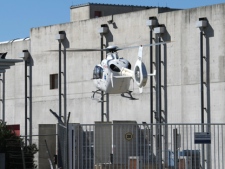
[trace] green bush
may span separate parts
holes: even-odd
[[[0,122],[0,153],[4,153],[5,155],[6,169],[22,169],[24,164],[26,165],[26,169],[30,169],[37,168],[37,167],[34,162],[34,154],[37,153],[38,150],[36,144],[29,145],[27,146],[22,146],[24,145],[24,141],[18,136],[16,136],[15,132],[7,127],[6,123],[4,123],[1,119]]]

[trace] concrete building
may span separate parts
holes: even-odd
[[[23,50],[28,50],[32,61],[31,72],[30,70],[29,78],[32,74],[32,132],[34,135],[39,133],[39,124],[55,124],[59,121],[50,113],[49,108],[58,113],[59,109],[58,84],[53,80],[57,80],[59,59],[58,52],[51,52],[48,50],[57,50],[59,47],[59,42],[55,38],[59,31],[65,32],[65,38],[62,42],[62,49],[67,48],[100,48],[101,36],[98,31],[101,26],[108,27],[109,32],[103,35],[103,41],[105,46],[112,45],[123,47],[136,45],[149,44],[150,40],[150,27],[146,25],[146,21],[151,17],[155,17],[158,24],[166,29],[161,36],[161,41],[172,41],[161,47],[162,69],[162,108],[167,115],[165,115],[167,123],[201,123],[201,105],[200,42],[200,37],[201,25],[196,26],[196,22],[204,20],[207,21],[207,25],[202,27],[204,32],[203,41],[203,55],[207,58],[203,63],[203,81],[208,83],[204,86],[204,121],[207,122],[207,113],[211,112],[211,123],[224,123],[225,119],[225,75],[225,50],[224,46],[225,42],[224,20],[225,4],[221,4],[190,9],[180,10],[164,8],[144,7],[120,6],[96,4],[87,4],[71,7],[71,22],[67,23],[35,28],[30,29],[30,38],[0,43],[0,52],[8,52],[7,58],[17,58]],[[70,123],[92,124],[96,121],[101,121],[101,103],[91,99],[92,91],[96,90],[92,80],[93,69],[95,65],[100,63],[100,56],[101,52],[68,52],[62,54],[62,94],[65,94],[64,87],[64,82],[66,82],[66,106],[64,102],[65,95],[62,96],[62,115],[67,114],[71,111]],[[130,85],[133,91],[133,96],[138,100],[132,100],[122,97],[118,94],[109,96],[109,120],[130,120],[139,123],[145,122],[150,123],[151,119],[150,106],[150,95],[153,94],[154,98],[154,110],[156,110],[156,101],[155,90],[151,94],[148,82],[142,94],[139,93],[137,86]],[[25,75],[24,63],[19,63],[6,72],[5,105],[5,119],[8,124],[20,124],[21,135],[24,135],[25,119],[25,105],[24,101],[25,85]],[[133,67],[137,57],[138,49],[133,48],[119,51],[119,56],[128,59]],[[143,53],[144,55],[143,60],[148,70],[150,70],[149,51],[149,47],[145,47]],[[153,59],[158,54],[157,47],[153,47]],[[154,42],[157,41],[157,36],[153,31]],[[33,142],[38,143],[37,137],[33,137]],[[154,117],[153,122],[157,122]],[[2,83],[0,87],[2,91]],[[2,110],[0,116],[2,118]]]

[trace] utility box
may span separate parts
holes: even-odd
[[[112,143],[113,153],[113,163],[116,164],[126,164],[129,156],[136,156],[138,152],[135,151],[140,147],[137,147],[138,143],[139,129],[136,121],[113,121],[113,129],[112,127],[113,133]]]
[[[142,158],[139,156],[130,156],[128,160],[128,169],[142,169],[142,165],[143,161],[142,163]]]
[[[179,164],[180,168],[183,169],[183,168],[186,169],[192,168],[199,169],[201,168],[200,161],[201,160],[200,155],[200,151],[198,150],[184,150],[180,152],[179,153],[179,159],[180,157],[179,162],[180,160]]]
[[[95,122],[94,142],[94,143],[94,148],[95,146],[94,152],[95,156],[94,159],[94,163],[96,166],[100,166],[99,164],[111,163],[110,155],[112,154],[112,123],[110,122]]]
[[[137,145],[138,139],[139,133],[138,135],[139,130],[136,121],[115,121],[111,122],[95,122],[95,131],[94,136],[95,140],[94,144],[95,150],[94,148],[95,154],[94,165],[103,164],[123,165],[127,164],[127,161],[128,157],[132,156],[136,156],[138,154],[137,149],[138,149]]]

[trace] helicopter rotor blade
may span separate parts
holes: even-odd
[[[113,52],[121,50],[136,48],[140,47],[140,45],[136,46],[124,47],[120,48],[116,46],[110,46],[106,48],[102,49],[81,49],[71,48],[67,48],[60,51],[62,51],[66,50],[68,52],[87,52],[102,51],[106,51],[110,52],[113,51]],[[166,41],[164,42],[155,43],[151,44],[141,45],[142,47],[147,46],[155,46],[169,43],[172,41]],[[50,52],[57,52],[60,50],[47,50]]]
[[[70,48],[66,48],[66,51],[69,52],[87,52],[100,51],[108,51],[108,49],[80,49]],[[57,52],[60,50],[49,50],[47,51],[53,52]],[[62,53],[64,50],[61,50]]]
[[[164,44],[171,43],[171,41],[165,41],[163,42],[156,43],[141,45],[142,46],[144,46],[142,47],[146,46],[150,47],[151,46],[163,45]],[[117,50],[121,50],[133,48],[137,48],[140,47],[140,44],[139,46],[134,46],[119,48],[117,48]]]

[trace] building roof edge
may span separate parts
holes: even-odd
[[[70,8],[70,9],[77,8],[90,5],[101,5],[105,6],[103,5],[108,6],[114,6],[129,7],[135,7],[150,8],[158,8],[155,6],[143,6],[139,5],[141,6],[137,5],[128,5],[116,4],[112,4],[98,3],[91,3],[89,2],[87,3],[75,5],[72,5]]]

